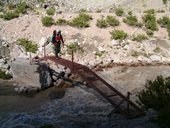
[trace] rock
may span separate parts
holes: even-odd
[[[12,71],[10,70],[6,70],[5,74],[9,74],[12,75]]]
[[[158,115],[158,111],[156,111],[152,109],[148,109],[148,111],[146,113],[147,116],[145,116],[149,119],[152,119],[157,117]]]
[[[2,46],[8,47],[9,45],[10,44],[4,41],[2,42]]]
[[[161,57],[157,55],[151,55],[150,58],[152,61],[159,61],[157,62],[161,61]]]
[[[138,56],[138,58],[136,58],[140,61],[143,61],[144,59],[144,57],[142,56]]]
[[[4,59],[0,59],[0,64],[4,64],[5,62],[5,60]]]
[[[26,55],[27,54],[23,53],[24,52],[22,48],[21,50],[21,47],[17,45],[14,45],[10,52],[10,56],[13,58],[15,58],[19,56],[24,56],[24,59]]]
[[[105,49],[101,46],[99,46],[98,49],[98,51],[105,51]]]
[[[26,87],[24,88],[31,89],[43,89],[49,87],[52,83],[51,75],[50,75],[48,66],[47,65],[43,63],[39,63],[39,65],[30,65],[28,60],[21,58],[16,58],[16,60],[12,62],[11,63],[11,69],[14,81],[17,81],[19,83],[23,83],[23,85],[21,85]],[[23,87],[19,89],[20,92],[23,88]]]
[[[128,45],[124,45],[124,49],[129,50],[130,48],[130,46]]]
[[[18,56],[15,57],[26,59],[29,59],[29,57],[26,53],[22,53]]]
[[[25,86],[23,85],[24,86],[20,86],[18,89],[18,93],[24,92],[24,90]]]
[[[115,46],[120,44],[119,43],[118,41],[113,39],[111,43],[113,43],[111,44]]]
[[[41,47],[42,47],[47,40],[47,38],[42,37],[38,43],[40,48]]]
[[[18,89],[20,88],[16,87],[15,86],[14,91],[18,92],[20,90]]]
[[[3,66],[2,64],[0,68],[3,69],[10,69],[10,65],[6,64],[3,64]]]

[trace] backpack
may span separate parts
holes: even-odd
[[[61,36],[59,35],[55,36],[52,37],[52,42],[54,46],[60,45],[59,44],[61,39]]]

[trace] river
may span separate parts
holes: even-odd
[[[117,114],[113,114],[109,117],[109,113],[114,109],[107,101],[91,88],[82,85],[76,86],[72,88],[63,89],[59,89],[52,87],[40,92],[27,95],[20,95],[13,91],[14,89],[11,82],[7,82],[1,81],[0,84],[0,128],[39,128],[44,125],[51,124],[57,128],[120,128],[138,128],[136,127],[145,128],[159,128],[155,123],[149,122],[150,118],[150,115],[131,120],[127,120],[124,116]],[[130,91],[134,92],[137,87],[137,89],[142,88],[145,81],[144,79],[150,78],[151,79],[161,74],[166,76],[170,75],[170,70],[169,66],[153,67],[115,67],[111,69],[107,70],[103,72],[99,72],[99,74],[110,81],[114,79],[114,83],[119,84],[121,88],[129,88],[129,92]],[[147,73],[149,76],[148,78]],[[138,81],[139,83],[135,82]]]

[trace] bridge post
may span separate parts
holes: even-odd
[[[29,59],[31,65],[32,63],[32,59],[31,52],[29,52]]]
[[[46,56],[46,46],[44,44],[44,59]]]
[[[74,73],[74,54],[73,50],[71,51],[72,55],[72,70]]]
[[[130,108],[129,110],[129,107],[130,97],[131,93],[129,92],[127,92],[127,113],[129,117]]]

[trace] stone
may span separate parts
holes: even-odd
[[[130,48],[130,46],[128,45],[124,45],[124,49],[129,50]]]
[[[150,58],[152,61],[159,61],[157,62],[161,61],[161,57],[157,55],[151,55]]]
[[[101,46],[99,46],[98,49],[98,51],[105,51],[105,49]]]
[[[29,56],[27,54],[23,53],[22,53],[18,56],[16,57],[27,59],[29,59]]]
[[[147,116],[145,116],[149,119],[152,119],[157,117],[159,112],[155,110],[151,109],[148,109],[148,111],[146,113]]]
[[[42,37],[38,43],[41,48],[47,40],[46,38]]]
[[[118,41],[113,39],[111,43],[113,43],[111,44],[115,46],[120,44],[119,43]]]
[[[24,86],[29,89],[33,89],[31,88],[38,89],[44,89],[48,87],[52,84],[52,81],[51,76],[49,72],[49,67],[44,63],[39,63],[39,65],[32,64],[32,65],[29,64],[29,60],[28,60],[21,58],[16,58],[16,60],[12,62],[11,63],[11,69],[13,77],[13,80],[19,83],[23,83],[22,87],[23,86]],[[23,87],[19,89],[20,92],[23,88]]]
[[[16,87],[15,86],[14,91],[18,92],[20,90],[18,89],[20,88]]]
[[[3,69],[10,69],[10,65],[6,64],[3,64],[3,66],[2,64],[0,68]]]
[[[138,56],[138,58],[136,58],[140,61],[143,61],[144,59],[144,57],[142,56]]]
[[[5,63],[4,59],[0,59],[0,64],[4,64]]]
[[[25,54],[23,53],[24,51],[20,46],[16,45],[14,45],[10,52],[10,56],[13,58],[15,58],[21,55],[21,54]]]

